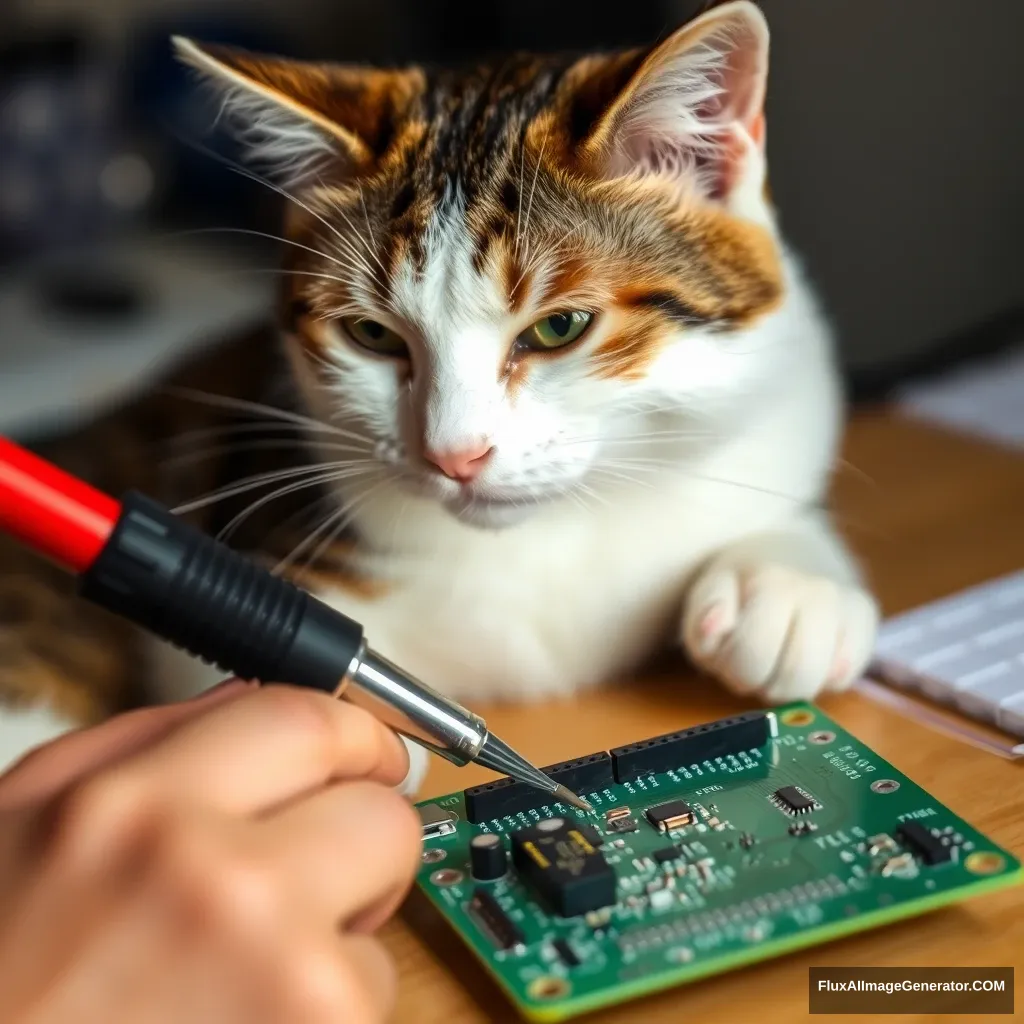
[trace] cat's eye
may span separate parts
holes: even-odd
[[[343,327],[353,341],[359,346],[376,354],[397,358],[407,358],[409,354],[407,344],[399,334],[375,320],[355,317],[346,317],[342,319]]]
[[[592,313],[584,311],[570,311],[550,315],[536,322],[518,336],[517,343],[523,347],[538,350],[552,350],[562,348],[579,339],[589,328],[594,318]]]

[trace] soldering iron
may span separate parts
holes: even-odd
[[[483,719],[398,668],[368,647],[360,624],[183,521],[146,496],[132,491],[117,501],[11,441],[0,437],[0,529],[78,577],[80,595],[236,677],[267,683],[284,683],[322,691],[366,708],[395,731],[460,766],[475,762],[551,794],[551,798],[589,812],[588,803],[552,780],[489,731]]]

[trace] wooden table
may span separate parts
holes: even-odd
[[[888,615],[1024,565],[1024,456],[901,419],[882,409],[859,414],[851,423],[835,485],[835,505],[842,528],[863,560]],[[588,1023],[722,1021],[788,1022],[806,1016],[809,966],[1017,966],[1017,980],[1024,983],[1024,886],[705,981],[584,1018]],[[477,707],[496,732],[540,765],[724,716],[739,707],[725,692],[678,664],[577,699],[534,707]],[[1024,764],[1015,764],[957,742],[883,709],[861,695],[849,694],[823,700],[823,709],[955,811],[1015,853],[1024,852]],[[413,900],[402,917],[389,925],[383,936],[399,965],[403,982],[394,1020],[400,1024],[471,1024],[519,1020],[504,997],[439,918]],[[438,795],[484,781],[491,774],[472,765],[461,770],[435,759],[422,796]]]

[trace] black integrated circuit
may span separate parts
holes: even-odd
[[[510,836],[513,861],[521,878],[540,898],[551,911],[563,917],[572,917],[616,903],[616,874],[601,853],[590,844],[573,822],[560,818],[547,818],[530,827],[513,832]]]
[[[620,783],[634,780],[640,776],[699,763],[703,761],[762,747],[771,737],[774,718],[770,712],[749,712],[616,748],[610,751],[615,780]]]
[[[525,937],[522,931],[503,909],[490,891],[482,887],[476,887],[467,906],[468,913],[497,948],[505,950],[516,949],[525,945]]]
[[[466,789],[464,794],[467,820],[472,823],[480,823],[544,806],[551,802],[550,796],[536,788],[506,777],[496,781]],[[574,793],[583,794],[600,790],[615,783],[609,752],[602,751],[540,768],[544,774]]]
[[[770,799],[779,809],[790,815],[797,816],[806,814],[821,809],[821,804],[810,794],[798,786],[788,785],[775,790]]]
[[[659,864],[666,863],[678,859],[683,856],[682,850],[677,846],[671,846],[654,851],[651,856],[654,861]]]
[[[652,826],[662,832],[667,832],[682,828],[694,822],[694,813],[690,805],[681,800],[672,800],[646,809],[645,815]]]
[[[909,821],[900,825],[896,830],[896,837],[928,866],[933,866],[950,862],[954,859],[955,855],[954,847],[943,843],[940,837],[933,835],[931,831],[915,821]]]

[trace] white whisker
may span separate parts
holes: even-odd
[[[346,269],[351,269],[351,265],[347,264],[323,251],[272,233],[238,227],[211,227],[185,230],[171,233],[166,236],[170,238],[183,237],[211,234],[237,234],[246,236],[257,237],[273,241],[313,254]]]
[[[331,463],[323,463],[311,466],[295,467],[257,474],[236,481],[176,507],[172,511],[176,514],[183,514],[200,509],[209,505],[268,484],[323,472],[327,470],[339,470],[352,466],[353,459]]]
[[[366,437],[295,412],[253,401],[227,396],[223,396],[184,387],[173,386],[163,389],[167,394],[219,408],[243,412],[247,412],[281,420],[355,440],[366,442]]]
[[[308,450],[308,443],[297,439],[283,440],[270,440],[248,441],[209,447],[198,451],[182,453],[161,461],[161,465],[168,466],[188,465],[201,460],[231,454],[256,451],[297,450],[304,453]],[[322,450],[362,454],[366,454],[371,450],[366,447],[329,443],[318,443],[317,448]]]
[[[284,570],[326,530],[330,530],[323,542],[319,544],[306,561],[306,568],[312,568],[315,563],[351,521],[355,512],[366,500],[387,483],[389,478],[385,477],[366,491],[343,504],[339,510],[331,515],[315,530],[274,567],[273,572],[277,574]]]
[[[369,466],[335,470],[324,473],[315,477],[287,485],[257,499],[233,517],[217,534],[217,540],[225,540],[248,518],[260,508],[277,499],[310,487],[342,480],[368,472],[374,467]]]

